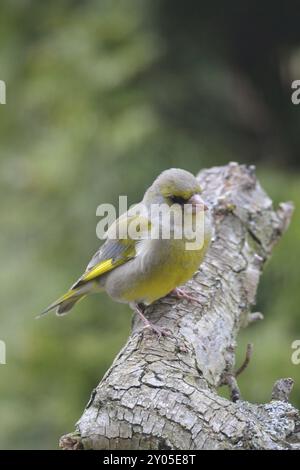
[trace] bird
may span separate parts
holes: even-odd
[[[39,317],[55,309],[58,316],[68,313],[78,301],[89,294],[104,291],[115,301],[128,304],[139,315],[145,326],[159,335],[166,333],[155,325],[145,316],[145,307],[170,294],[193,301],[198,300],[179,287],[192,278],[202,262],[212,240],[212,226],[209,208],[201,196],[202,190],[197,178],[189,171],[177,168],[172,168],[163,171],[146,191],[141,202],[135,205],[111,224],[105,235],[105,241],[89,262],[85,271],[67,292],[46,308]],[[198,235],[200,241],[191,248],[187,244],[196,239]],[[163,207],[165,212],[156,210]]]

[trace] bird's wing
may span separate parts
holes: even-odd
[[[106,241],[94,255],[88,265],[85,272],[72,287],[71,290],[99,277],[117,267],[125,263],[136,256],[136,251],[137,245],[145,236],[149,231],[151,227],[151,223],[147,217],[140,215],[135,215],[131,216],[126,213],[118,219],[111,225],[106,234]],[[135,234],[133,233],[135,228]]]
[[[100,277],[104,274],[125,263],[136,256],[138,243],[148,235],[151,228],[151,224],[147,217],[139,214],[132,215],[128,212],[115,221],[110,227],[106,235],[106,241],[102,246],[95,254],[89,263],[85,272],[67,292],[48,307],[37,317],[40,317],[56,307],[58,315],[67,313],[79,299],[85,297],[90,290],[90,282]]]

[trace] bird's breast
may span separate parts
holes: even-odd
[[[203,258],[205,251],[204,247],[197,250],[187,250],[184,240],[148,240],[146,244],[140,248],[140,254],[138,264],[137,275],[133,275],[131,287],[124,293],[124,298],[128,301],[140,301],[149,304],[166,295],[176,287],[184,283],[191,278],[199,266]]]
[[[190,244],[190,241],[184,238],[158,239],[152,239],[140,240],[136,246],[136,254],[135,258],[120,266],[109,273],[106,279],[105,288],[108,294],[116,300],[123,302],[142,302],[149,304],[160,298],[165,296],[176,287],[183,284],[192,277],[197,270],[203,259],[211,240],[211,225],[208,218],[205,225],[204,236],[200,240],[200,244]]]

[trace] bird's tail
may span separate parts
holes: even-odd
[[[36,317],[39,318],[47,313],[52,310],[56,308],[56,315],[63,315],[69,312],[73,307],[79,300],[84,298],[90,290],[90,285],[86,284],[78,288],[72,288],[63,295],[49,306],[42,312]]]

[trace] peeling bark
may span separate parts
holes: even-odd
[[[275,384],[270,403],[258,405],[240,400],[234,369],[236,338],[240,328],[263,317],[260,313],[251,313],[263,265],[270,256],[274,246],[288,226],[293,210],[292,203],[282,203],[276,211],[270,199],[262,189],[255,176],[255,168],[232,163],[223,167],[217,167],[201,171],[198,176],[204,191],[204,199],[213,206],[215,237],[204,262],[195,276],[187,285],[187,290],[199,298],[199,303],[189,303],[185,300],[176,300],[170,296],[160,300],[148,308],[146,312],[153,323],[173,331],[174,336],[159,339],[154,335],[142,330],[143,326],[138,318],[134,317],[131,336],[94,392],[82,416],[77,424],[77,431],[62,437],[60,443],[62,448],[107,449],[182,449],[186,450],[205,449],[291,449],[300,448],[300,417],[298,411],[287,401],[292,385],[291,379],[283,379]],[[218,396],[218,387],[225,383],[229,384],[235,403]]]

